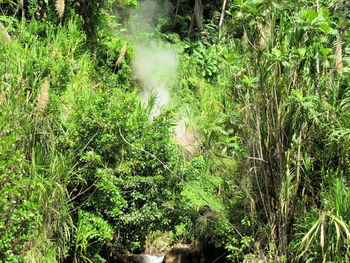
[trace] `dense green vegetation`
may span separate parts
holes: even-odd
[[[108,262],[110,255],[120,250],[140,251],[146,238],[151,245],[163,240],[159,246],[195,242],[205,247],[209,244],[225,249],[225,256],[233,262],[263,258],[268,262],[350,262],[350,199],[348,195],[350,155],[350,61],[349,9],[347,1],[329,0],[284,0],[184,1],[88,0],[24,1],[0,0],[0,262]],[[180,121],[186,129],[182,139],[177,128]],[[163,99],[162,110],[155,109]],[[206,204],[210,212],[202,214]],[[151,91],[149,97],[143,95],[146,90]],[[188,140],[195,146],[189,149]]]

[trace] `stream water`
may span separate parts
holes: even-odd
[[[162,263],[164,256],[154,256],[145,254],[141,254],[142,257],[144,261],[142,262],[147,263]]]

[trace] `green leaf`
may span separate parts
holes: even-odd
[[[323,6],[320,8],[320,14],[319,14],[323,20],[329,20],[330,13],[329,9]]]
[[[297,52],[300,58],[303,59],[305,56],[306,52],[306,48],[300,48],[295,50],[297,51]]]
[[[272,53],[274,55],[277,60],[281,60],[282,56],[282,54],[281,50],[280,50],[277,48],[273,48]]]
[[[302,11],[303,17],[307,19],[310,24],[314,24],[318,18],[319,14],[314,10],[313,9],[311,10],[307,10],[303,9]]]
[[[325,33],[329,33],[332,29],[327,22],[322,22],[318,23],[318,25],[321,31]]]
[[[320,49],[322,54],[325,56],[328,56],[332,51],[332,49],[331,48],[327,48],[321,47]]]
[[[243,0],[235,0],[235,4],[239,6],[240,7],[244,6],[243,5]]]

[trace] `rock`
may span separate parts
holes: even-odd
[[[127,261],[125,262],[130,263],[146,263],[146,261],[143,256],[139,255],[134,255],[132,254],[127,257]]]
[[[200,263],[204,262],[204,260],[202,256],[200,251],[194,248],[186,247],[172,247],[166,254],[164,258],[162,263]]]
[[[143,256],[135,254],[122,254],[116,253],[118,254],[114,255],[114,261],[111,262],[120,263],[146,263],[146,262],[143,257]]]

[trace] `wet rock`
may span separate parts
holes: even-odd
[[[120,254],[118,253],[114,255],[114,261],[112,262],[119,263],[147,263],[141,255],[131,254]]]
[[[203,263],[204,261],[202,254],[200,251],[194,248],[186,247],[172,247],[166,254],[163,260],[163,263]]]

